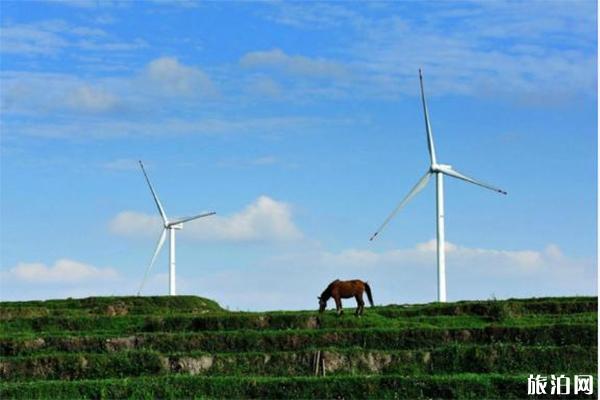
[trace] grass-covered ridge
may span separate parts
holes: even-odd
[[[37,301],[0,302],[0,320],[5,320],[25,318],[52,317],[114,316],[123,315],[152,315],[176,313],[180,314],[184,313],[201,314],[224,311],[215,301],[195,296],[153,296],[149,297],[130,296],[126,297],[92,297],[80,299],[68,299]]]
[[[229,312],[210,300],[192,296],[162,297],[113,297],[0,303],[0,398],[235,398],[254,397],[277,398],[527,398],[526,377],[530,374],[596,374],[597,297],[577,297],[474,301],[441,304],[395,305],[366,308],[364,318],[355,318],[349,308],[341,318],[330,311],[320,315],[315,311]]]

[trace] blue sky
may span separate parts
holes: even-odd
[[[596,4],[592,1],[515,2],[287,3],[282,2],[240,3],[81,1],[1,2],[1,214],[0,297],[5,300],[135,294],[160,232],[157,213],[136,161],[142,158],[168,214],[175,217],[214,209],[219,215],[187,224],[178,235],[177,260],[178,292],[211,297],[232,309],[249,310],[316,307],[316,297],[331,280],[357,278],[370,281],[378,304],[426,302],[435,300],[435,192],[433,182],[401,212],[375,243],[367,239],[429,166],[418,82],[418,68],[422,66],[438,160],[509,191],[506,197],[457,180],[445,179],[448,300],[589,294],[597,293],[596,251],[597,79]],[[152,272],[144,294],[167,294],[167,252],[165,247]]]

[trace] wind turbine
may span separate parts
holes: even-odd
[[[480,182],[457,171],[450,165],[437,163],[435,149],[424,92],[422,72],[419,68],[420,87],[427,137],[428,147],[430,158],[430,166],[425,174],[392,212],[377,230],[370,239],[372,241],[384,228],[398,212],[403,207],[417,194],[426,186],[431,176],[436,175],[437,221],[437,269],[438,289],[437,293],[439,302],[446,302],[445,252],[444,223],[444,201],[443,178],[446,175],[486,188],[505,195],[507,192],[485,183]]]
[[[176,265],[175,260],[175,231],[183,229],[183,224],[186,222],[205,217],[210,216],[215,214],[215,212],[210,212],[188,217],[171,220],[169,220],[155,191],[152,186],[141,160],[139,163],[155,202],[159,213],[163,222],[163,229],[159,238],[157,245],[150,263],[146,270],[144,277],[139,289],[138,294],[139,295],[146,280],[147,276],[155,261],[157,256],[161,249],[166,238],[167,230],[169,233],[170,242],[169,263],[169,295],[173,296],[176,295],[176,282],[175,269]]]

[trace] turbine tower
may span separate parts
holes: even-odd
[[[139,295],[145,283],[147,276],[155,261],[157,256],[161,249],[166,238],[167,230],[169,233],[170,246],[169,259],[169,295],[173,296],[176,295],[176,279],[175,270],[176,266],[175,259],[175,232],[182,229],[185,222],[191,221],[196,219],[214,215],[216,212],[210,212],[188,217],[171,220],[169,220],[155,191],[144,168],[142,161],[139,161],[139,163],[156,205],[163,222],[163,229],[159,238],[157,245],[150,263],[145,272],[144,277],[139,289],[138,294]]]
[[[444,175],[456,178],[497,192],[506,195],[507,192],[469,177],[455,170],[451,165],[443,164],[438,164],[436,156],[434,143],[430,125],[428,111],[424,93],[422,72],[419,68],[419,73],[421,96],[422,101],[430,160],[430,166],[425,174],[385,220],[370,239],[372,241],[384,228],[398,212],[403,207],[417,194],[426,186],[431,176],[435,174],[436,180],[437,226],[437,281],[438,285],[437,296],[439,302],[446,302],[445,252],[444,223],[444,198],[443,179]]]

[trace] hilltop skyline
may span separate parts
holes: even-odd
[[[160,233],[160,220],[137,161],[143,160],[168,215],[176,217],[213,209],[218,215],[188,223],[178,235],[177,260],[178,293],[209,297],[233,309],[247,310],[317,308],[316,296],[335,278],[369,280],[376,304],[426,302],[436,300],[434,185],[430,185],[399,214],[376,242],[368,242],[371,234],[428,167],[427,143],[419,94],[418,68],[422,67],[437,156],[464,173],[506,189],[509,196],[499,196],[456,180],[445,180],[448,300],[597,294],[596,245],[597,81],[596,4],[592,2],[506,2],[300,3],[95,2],[3,2],[0,30],[1,72],[1,176],[0,299],[9,300],[135,294]],[[167,251],[161,252],[144,294],[167,294]]]

